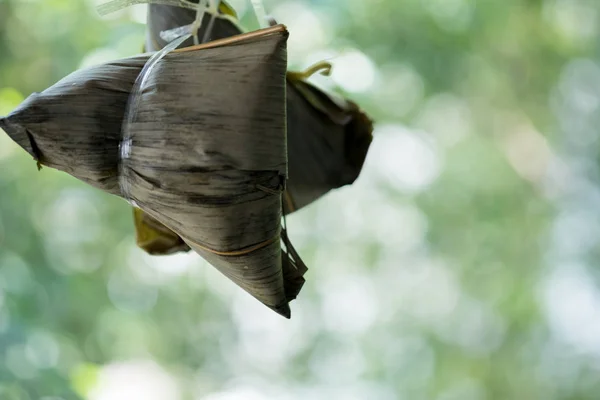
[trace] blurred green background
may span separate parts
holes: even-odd
[[[292,320],[285,320],[254,300],[194,254],[151,258],[135,247],[130,207],[124,202],[46,167],[39,173],[32,159],[0,132],[0,400],[154,400],[373,399],[377,400],[600,399],[600,171],[599,167],[600,87],[600,2],[596,0],[352,0],[276,1],[266,1],[267,10],[290,29],[289,67],[302,68],[324,58],[334,63],[332,78],[314,77],[318,84],[340,91],[361,104],[377,121],[374,143],[359,181],[288,217],[291,237],[310,269],[302,294],[292,305]],[[136,6],[101,20],[94,9],[102,1],[44,0],[0,0],[0,116],[8,113],[32,92],[41,91],[77,68],[139,53],[143,45],[145,6]],[[231,1],[249,30],[257,26],[246,0]]]

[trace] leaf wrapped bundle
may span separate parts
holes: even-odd
[[[354,182],[359,175],[372,139],[373,122],[351,101],[337,98],[308,83],[301,73],[290,72],[287,76],[287,116],[289,179],[284,197],[284,213],[290,213],[315,201],[331,190]],[[148,26],[146,44],[148,50],[158,50],[167,44],[160,36],[160,32],[191,24],[195,19],[195,10],[165,5],[148,4]],[[160,224],[150,216],[136,212],[135,217],[138,239],[138,245],[153,254],[161,254],[165,239],[156,228]],[[222,3],[221,7],[212,27],[211,38],[222,38],[241,32],[241,28],[231,18],[236,16],[226,4]],[[197,36],[202,37],[207,29],[210,15],[206,14]],[[143,241],[142,237],[153,236],[157,241]],[[197,65],[198,70],[204,69],[203,65]],[[185,250],[185,246],[178,249]],[[175,251],[169,248],[169,252]]]
[[[293,250],[281,228],[282,194],[287,177],[286,98],[287,32],[282,25],[232,39],[176,51],[168,55],[149,72],[133,122],[126,126],[130,150],[126,158],[120,159],[121,129],[129,96],[138,75],[148,59],[147,54],[97,66],[73,73],[42,93],[32,95],[12,113],[0,120],[0,126],[41,164],[62,170],[105,191],[124,197],[171,231],[237,284],[266,305],[286,317],[290,316],[289,301],[296,297],[304,281],[302,276],[306,269]],[[286,243],[287,253],[281,249],[281,238]],[[202,65],[204,74],[194,73]]]

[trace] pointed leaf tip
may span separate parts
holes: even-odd
[[[39,159],[39,150],[35,144],[33,138],[27,131],[27,130],[20,125],[10,121],[11,117],[9,116],[7,117],[0,117],[0,128],[17,144],[31,155],[37,162]]]
[[[269,307],[273,310],[279,314],[287,319],[291,319],[291,311],[289,306],[289,302],[284,304],[276,307]]]

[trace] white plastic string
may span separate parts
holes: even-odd
[[[265,10],[264,5],[262,0],[251,0],[252,5],[260,27],[261,29],[269,27],[269,19]]]
[[[191,24],[163,31],[159,35],[164,41],[169,42],[183,35],[190,33],[194,34],[194,44],[204,43],[209,41],[214,25],[215,19],[220,18],[228,20],[234,25],[239,27],[238,21],[230,15],[220,14],[219,10],[222,0],[208,0],[208,5],[205,0],[200,0],[198,5],[204,1],[204,6],[205,8],[203,12],[199,9],[197,9],[197,13],[196,20]],[[207,12],[211,16],[207,28],[201,41],[198,40],[197,33],[202,23],[204,16]]]
[[[112,0],[112,1],[102,4],[97,8],[100,15],[105,15],[122,9],[137,4],[159,4],[179,7],[196,10],[196,17],[193,23],[182,27],[179,27],[166,31],[160,33],[161,38],[167,42],[170,42],[186,34],[191,33],[194,39],[194,44],[199,44],[197,32],[201,26],[204,15],[209,4],[214,2],[214,0],[199,0],[198,3],[193,3],[187,0]]]
[[[197,3],[193,3],[187,0],[113,0],[102,4],[97,7],[98,13],[103,16],[137,4],[156,4],[172,6],[184,8],[193,10],[197,10],[198,5]]]
[[[194,38],[194,43],[198,44],[197,32],[200,27],[205,11],[201,13],[200,4],[208,2],[208,11],[211,16],[208,27],[205,32],[202,42],[208,41],[216,18],[226,19],[242,30],[237,19],[229,15],[219,13],[219,7],[222,0],[199,0],[198,3],[194,3],[189,0],[112,0],[97,6],[98,13],[103,16],[137,4],[157,4],[178,7],[197,11],[196,20],[191,24],[175,28],[161,32],[160,37],[168,43],[178,38],[191,32]],[[250,0],[260,28],[266,28],[273,24],[272,20],[266,13],[262,0]]]
[[[194,22],[190,26],[189,34],[190,32],[193,36],[195,46],[199,44],[198,33],[199,28],[201,27],[204,15],[206,13],[206,9],[210,0],[199,0],[196,11],[196,17]]]
[[[215,19],[217,17],[221,0],[199,0],[195,21],[191,24],[167,30],[160,32],[160,37],[167,42],[169,42],[183,35],[190,33],[193,35],[195,45],[208,41],[213,28]],[[207,12],[211,17],[209,23],[202,39],[202,41],[200,41],[197,35],[199,30],[202,25],[203,19]]]
[[[119,177],[119,183],[122,195],[134,206],[138,206],[135,201],[131,200],[129,195],[130,191],[130,184],[125,175],[126,172],[123,165],[125,160],[131,156],[132,138],[131,126],[135,121],[144,88],[151,72],[158,62],[169,53],[179,47],[183,42],[191,37],[191,34],[187,34],[166,45],[163,49],[153,54],[146,63],[136,80],[131,91],[126,109],[125,118],[122,128],[123,138],[120,144]]]
[[[182,26],[175,28],[163,31],[160,32],[160,37],[166,42],[171,42],[176,39],[187,34],[190,34],[192,26],[192,24]]]
[[[221,0],[208,0],[209,4],[209,12],[211,16],[209,23],[203,37],[202,42],[203,43],[209,41],[210,35],[212,32],[213,27],[216,16],[219,14],[219,9],[221,2]]]

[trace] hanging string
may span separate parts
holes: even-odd
[[[203,18],[206,12],[206,9],[210,0],[199,0],[198,5],[196,11],[196,16],[194,21],[189,27],[189,31],[193,36],[194,45],[200,44],[198,37],[198,31],[202,24]]]
[[[113,0],[102,4],[97,7],[98,13],[102,16],[104,16],[134,5],[143,4],[156,4],[172,6],[184,8],[193,10],[197,10],[198,4],[192,2],[187,0]]]
[[[202,40],[202,43],[209,41],[212,30],[214,25],[215,19],[219,12],[219,8],[221,4],[221,0],[208,0],[209,2],[209,12],[211,16],[210,20]]]
[[[269,27],[269,19],[265,10],[262,0],[251,0],[252,5],[260,27],[261,29]]]

